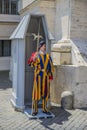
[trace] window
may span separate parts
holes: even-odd
[[[0,14],[18,14],[18,11],[17,13],[18,9],[18,0],[0,0]]]
[[[11,14],[15,14],[16,11],[17,13],[17,2],[15,1],[11,1]]]
[[[9,0],[4,0],[4,14],[9,14]]]
[[[2,13],[2,0],[0,0],[0,13]]]
[[[0,56],[2,56],[2,41],[0,41]]]
[[[11,41],[9,40],[0,40],[0,57],[5,56],[6,57],[7,56],[11,56]]]

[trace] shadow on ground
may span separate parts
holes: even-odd
[[[51,112],[56,116],[53,118],[49,118],[48,120],[44,119],[41,119],[41,125],[42,125],[47,129],[54,130],[54,129],[53,127],[53,129],[49,127],[51,126],[49,125],[54,125],[52,126],[55,127],[57,123],[59,126],[64,125],[62,124],[66,121],[68,121],[68,119],[71,115],[72,114],[67,111],[61,108],[61,107],[54,106],[51,108]]]
[[[9,79],[9,71],[0,71],[0,89],[5,89],[12,88],[12,83]]]
[[[57,127],[55,126],[60,127],[61,127],[61,125],[66,121],[68,121],[68,119],[71,115],[71,113],[69,113],[69,112],[65,110],[60,107],[56,106],[52,106],[51,108],[51,112],[56,116],[54,118],[38,119],[40,120],[40,124],[46,128],[44,129],[55,130],[53,129]],[[12,87],[12,84],[10,80],[9,79],[9,72],[7,71],[3,71],[5,72],[0,72],[0,90],[3,89],[7,89]]]
[[[87,107],[83,108],[77,108],[80,110],[87,111]]]

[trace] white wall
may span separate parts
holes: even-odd
[[[0,71],[5,70],[10,70],[10,57],[0,57]]]

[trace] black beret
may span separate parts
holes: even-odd
[[[38,48],[39,50],[45,43],[46,45],[45,41],[40,41]]]

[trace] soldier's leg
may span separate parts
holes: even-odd
[[[51,115],[51,114],[48,109],[47,107],[47,103],[46,99],[43,99],[42,101],[42,105],[43,113],[48,114],[46,115]]]
[[[43,112],[48,112],[47,106],[47,102],[46,99],[43,99],[42,102],[42,108]]]
[[[45,101],[46,100],[42,99],[42,110],[45,111]]]
[[[38,101],[37,100],[33,100],[32,103],[32,115],[36,115],[38,112]]]
[[[38,113],[38,101],[36,99],[35,104],[35,112]]]

